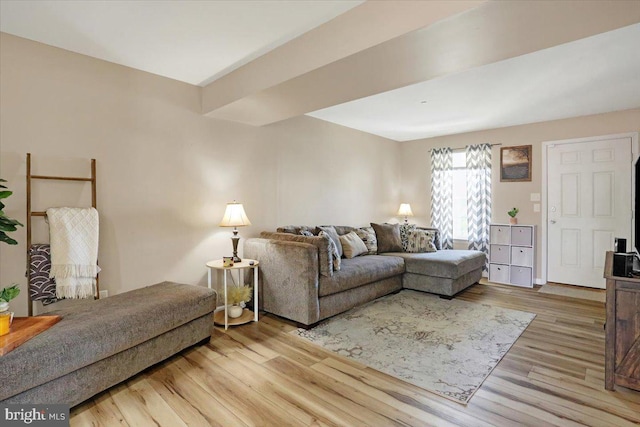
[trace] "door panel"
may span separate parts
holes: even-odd
[[[606,285],[602,275],[605,252],[613,249],[614,237],[631,238],[632,204],[631,184],[632,156],[631,138],[616,139],[551,145],[547,146],[547,180],[548,184],[547,203],[548,281],[602,288]]]

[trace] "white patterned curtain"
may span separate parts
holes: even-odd
[[[452,195],[453,183],[453,161],[452,148],[444,148],[431,149],[431,225],[439,230],[442,249],[453,249],[453,199]]]
[[[467,145],[466,154],[467,198],[468,245],[469,249],[481,251],[487,254],[487,262],[488,264],[489,246],[489,239],[491,216],[491,144]],[[484,271],[488,271],[488,265],[485,263]]]

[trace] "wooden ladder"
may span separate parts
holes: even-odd
[[[32,242],[32,217],[46,217],[46,211],[32,211],[32,195],[31,186],[32,180],[49,180],[66,181],[91,182],[91,191],[92,207],[97,208],[96,185],[96,159],[91,159],[91,178],[58,176],[34,175],[31,172],[31,153],[27,153],[26,162],[26,189],[27,195],[26,199],[27,221],[27,277],[28,299],[29,303],[28,308],[28,315],[33,316],[33,302],[30,295],[29,286],[31,280],[30,267],[30,250]],[[96,278],[96,288],[94,298],[99,298],[99,275]]]

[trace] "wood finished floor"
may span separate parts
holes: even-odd
[[[287,333],[295,327],[271,316],[262,316],[260,322],[230,329],[226,334],[217,329],[210,344],[186,351],[72,409],[72,426],[306,426],[520,426],[631,426],[640,424],[640,392],[619,388],[614,392],[604,391],[604,304],[597,302],[539,293],[535,290],[482,283],[471,288],[456,298],[468,301],[532,312],[538,315],[466,406],[461,405],[324,350]]]

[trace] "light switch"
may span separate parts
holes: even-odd
[[[540,212],[541,208],[541,205],[539,203],[535,203],[533,206],[534,213],[535,212]]]
[[[530,201],[535,202],[539,202],[541,200],[541,196],[540,193],[531,193],[530,196]]]

